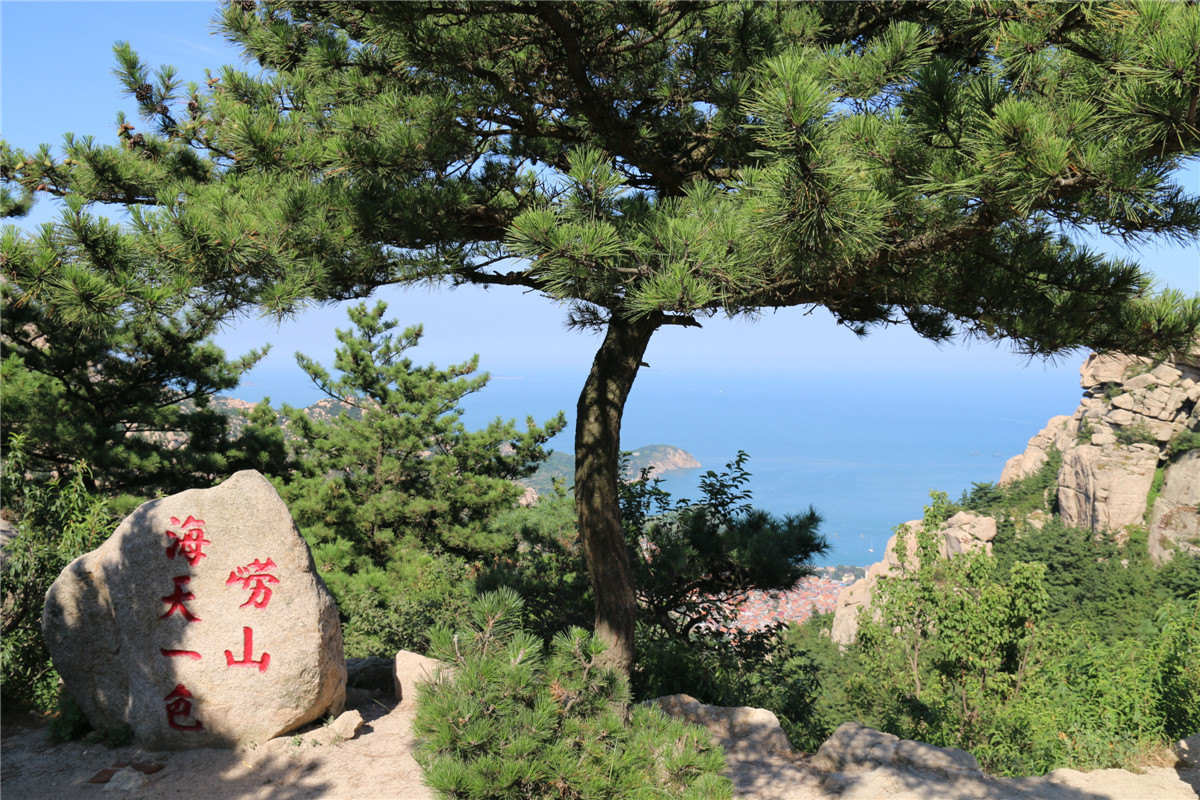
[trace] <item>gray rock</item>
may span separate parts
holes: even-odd
[[[416,688],[418,684],[439,680],[443,673],[452,671],[451,667],[438,660],[402,649],[394,658],[393,686],[395,697],[402,708],[411,708],[415,706],[417,695]]]
[[[1119,353],[1098,354],[1092,353],[1085,361],[1080,370],[1080,384],[1083,389],[1093,389],[1099,387],[1106,383],[1125,383],[1130,372],[1149,364],[1150,362],[1143,358],[1127,356]]]
[[[267,743],[267,751],[277,751],[292,747],[335,746],[356,737],[365,721],[358,710],[350,710],[344,712],[331,722],[304,733],[293,736],[284,735],[273,739]]]
[[[1058,479],[1058,504],[1064,525],[1100,531],[1120,531],[1128,525],[1141,523],[1144,517],[1147,497],[1158,461],[1158,448],[1148,445],[1105,447],[1083,445],[1065,451]]]
[[[271,484],[257,472],[243,470],[216,488],[188,491],[144,504],[132,513],[103,545],[69,564],[49,590],[41,625],[54,663],[68,691],[94,726],[103,730],[129,725],[139,745],[160,749],[224,746],[264,741],[327,714],[342,712],[346,678],[338,613],[332,597],[316,573],[309,550]]]
[[[943,748],[920,742],[909,740],[901,740],[895,747],[895,759],[897,763],[918,769],[930,770],[948,775],[980,772],[980,767],[974,755],[966,751],[955,748]]]
[[[746,748],[779,756],[789,757],[793,755],[792,747],[775,714],[767,710],[749,707],[726,707],[703,704],[687,694],[677,694],[651,700],[667,714],[706,728],[712,736],[728,748]]]
[[[148,783],[151,778],[131,766],[120,769],[110,777],[103,786],[102,791],[107,792],[125,792],[140,789]]]
[[[1008,460],[1000,476],[999,483],[1005,485],[1037,472],[1045,464],[1050,448],[1055,448],[1064,451],[1075,443],[1079,422],[1075,417],[1059,415],[1050,419],[1045,428],[1029,440],[1026,449],[1023,453]]]
[[[852,764],[872,763],[877,764],[890,764],[895,760],[896,748],[901,740],[894,735],[881,732],[858,723],[850,721],[842,724],[835,731],[821,746],[811,760],[811,767],[826,772],[836,772]]]
[[[1196,767],[1200,767],[1200,732],[1199,732],[1177,742],[1174,749],[1176,755],[1185,766]]]
[[[1148,548],[1151,557],[1157,565],[1169,561],[1179,551],[1194,555],[1200,555],[1200,450],[1188,452],[1165,468],[1162,488],[1151,513]]]

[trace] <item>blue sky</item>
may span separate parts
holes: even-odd
[[[29,149],[44,141],[57,146],[63,133],[95,134],[100,141],[112,141],[118,108],[133,109],[112,73],[111,45],[127,38],[149,65],[174,64],[186,80],[203,80],[205,69],[240,60],[239,54],[211,31],[212,2],[17,2],[6,0],[0,5],[0,133],[9,143]],[[935,346],[900,328],[877,332],[863,341],[834,324],[827,313],[792,309],[752,321],[708,320],[703,330],[667,328],[655,336],[646,358],[658,379],[716,374],[734,383],[844,373],[926,376],[933,388],[992,381],[1033,386],[1060,385],[1062,397],[1077,397],[1077,371],[1082,353],[1053,364],[1031,363],[1002,349],[980,344]],[[515,290],[465,288],[457,290],[390,290],[379,293],[402,324],[424,323],[426,336],[415,358],[445,365],[479,352],[483,368],[504,377],[544,374],[583,377],[597,343],[593,336],[565,331],[563,310],[541,297]],[[335,345],[332,328],[346,325],[342,308],[315,308],[282,325],[250,317],[223,332],[218,341],[231,355],[268,342],[275,346],[272,355],[250,375],[239,395],[252,400],[263,394],[304,403],[303,381],[292,356],[297,349],[328,363]],[[1134,256],[1164,284],[1192,293],[1200,293],[1200,246],[1148,248]],[[25,225],[55,217],[53,204],[43,200]],[[1200,172],[1194,163],[1186,176],[1193,189],[1200,188]],[[1050,409],[1048,413],[1069,413],[1069,408]]]

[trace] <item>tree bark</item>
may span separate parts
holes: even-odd
[[[582,545],[596,604],[595,635],[608,646],[602,662],[629,675],[635,658],[634,640],[636,608],[632,571],[620,517],[618,485],[620,462],[620,430],[624,407],[651,336],[660,324],[657,320],[628,321],[613,315],[577,403],[575,446],[575,502]]]

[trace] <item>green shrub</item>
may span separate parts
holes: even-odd
[[[1175,436],[1168,442],[1167,449],[1167,454],[1168,458],[1173,460],[1177,458],[1181,455],[1192,450],[1200,449],[1200,430],[1184,430]]]
[[[425,771],[425,783],[446,798],[616,798],[637,797],[730,798],[732,786],[720,773],[725,766],[721,749],[711,744],[705,730],[666,717],[659,709],[636,705],[626,719],[622,713],[629,694],[621,675],[596,664],[603,646],[578,627],[554,637],[548,653],[540,638],[518,627],[523,603],[513,591],[505,589],[479,596],[470,608],[470,621],[456,631],[444,626],[431,631],[431,655],[453,666],[452,673],[419,688],[414,730],[418,738],[417,758]]]
[[[1156,445],[1158,440],[1146,425],[1141,422],[1136,422],[1131,425],[1119,428],[1115,432],[1115,437],[1118,443],[1123,445],[1146,444]]]
[[[104,500],[89,494],[85,486],[91,475],[85,464],[74,465],[69,480],[42,480],[28,471],[21,437],[15,437],[4,455],[0,477],[0,492],[8,512],[14,515],[18,534],[7,546],[2,605],[0,692],[4,702],[50,712],[58,703],[58,679],[41,634],[41,617],[46,592],[65,566],[80,555],[98,547],[117,525]]]
[[[1161,609],[1158,619],[1162,632],[1159,640],[1157,668],[1154,678],[1156,693],[1156,709],[1163,719],[1164,731],[1169,740],[1179,739],[1200,731],[1200,591],[1186,605],[1179,603],[1168,603]]]
[[[427,632],[431,627],[461,619],[475,591],[467,563],[453,555],[430,553],[414,548],[396,547],[382,568],[356,554],[352,545],[338,540],[313,547],[314,560],[336,601],[341,615],[345,651],[348,657],[391,656],[400,648],[424,653],[428,647]]]
[[[573,498],[560,488],[552,494],[543,495],[534,506],[517,508],[498,515],[489,521],[489,529],[516,542],[513,550],[485,563],[476,582],[479,593],[509,587],[524,599],[522,626],[549,642],[556,632],[573,627],[591,627],[594,616],[593,594],[580,547]]]

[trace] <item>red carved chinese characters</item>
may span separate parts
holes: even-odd
[[[192,694],[180,683],[164,698],[169,726],[174,729],[185,731],[197,731],[202,730],[202,724],[197,720],[187,724],[179,720],[192,717]]]
[[[261,659],[256,661],[252,658],[253,644],[253,632],[251,627],[243,627],[243,655],[240,661],[235,660],[231,651],[225,650],[227,666],[246,666],[251,667],[256,666],[261,673],[266,671],[270,662],[270,655],[264,651]]]
[[[186,520],[182,522],[176,517],[171,517],[170,521],[174,527],[180,529],[179,533],[169,530],[165,532],[169,540],[166,549],[167,558],[173,559],[181,553],[190,566],[195,566],[201,558],[207,557],[203,550],[203,546],[212,542],[204,538],[204,521],[196,519],[189,515]]]
[[[279,584],[279,579],[270,573],[276,566],[269,557],[265,562],[261,562],[256,559],[246,566],[236,568],[229,576],[225,585],[240,583],[243,589],[247,589],[251,591],[249,599],[239,607],[250,605],[260,609],[267,606],[272,595],[272,590],[267,584]]]
[[[174,576],[175,589],[172,594],[161,598],[164,603],[168,603],[170,608],[158,618],[163,619],[178,610],[187,622],[200,621],[198,617],[191,613],[184,604],[187,601],[195,599],[194,594],[184,590],[184,585],[192,578],[188,575]]]
[[[192,660],[201,660],[202,656],[199,652],[194,651],[167,649],[160,649],[160,653],[165,657],[186,657]]]

